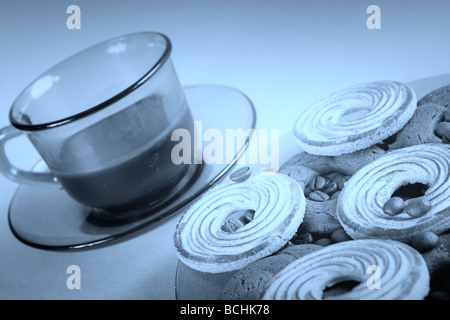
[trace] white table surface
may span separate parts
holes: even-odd
[[[247,94],[255,104],[258,114],[258,128],[279,128],[281,136],[289,132],[300,110],[327,94],[352,84],[384,79],[408,82],[428,77],[427,88],[421,87],[424,92],[448,83],[448,76],[438,76],[450,72],[449,46],[450,21],[447,17],[450,7],[449,1],[420,1],[407,2],[380,0],[370,1],[291,1],[287,0],[195,1],[55,1],[0,1],[0,126],[8,126],[8,111],[15,98],[26,85],[42,72],[64,58],[97,42],[126,33],[149,30],[162,32],[170,37],[174,46],[172,58],[182,84],[221,84],[237,88]],[[8,206],[17,185],[0,176],[0,299],[174,299],[176,258],[172,243],[172,236],[178,216],[173,216],[156,227],[133,238],[110,246],[85,251],[69,252],[52,252],[29,247],[16,240],[9,229],[7,221]],[[26,141],[18,140],[8,147],[12,159],[21,167],[28,168],[39,158]],[[79,5],[82,13],[81,30],[67,30],[66,25],[66,8],[71,4]],[[372,3],[381,7],[381,30],[368,30],[366,26],[366,9]],[[74,264],[81,268],[81,290],[70,290],[66,287],[67,267]]]

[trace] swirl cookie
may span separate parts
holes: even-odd
[[[362,167],[383,155],[386,152],[375,146],[349,154],[337,156],[322,156],[314,155],[304,152],[297,154],[281,166],[279,173],[285,174],[296,180],[302,188],[306,197],[306,208],[303,222],[300,226],[299,233],[311,233],[315,238],[325,236],[342,227],[337,217],[336,211],[337,199],[341,190],[344,186],[349,177]]]
[[[423,257],[413,248],[403,243],[391,240],[367,239],[349,241],[334,244],[307,255],[291,263],[277,274],[272,280],[263,296],[264,300],[315,300],[330,299],[353,300],[403,300],[423,299],[429,293],[429,274]],[[375,272],[380,272],[377,277]]]
[[[228,281],[219,295],[219,299],[224,300],[255,300],[260,298],[268,284],[275,275],[290,263],[308,254],[316,251],[322,248],[321,246],[310,244],[299,245],[289,246],[273,255],[253,262],[235,273],[232,278]]]
[[[419,100],[416,112],[409,122],[396,134],[395,143],[391,146],[393,149],[398,148],[427,143],[450,143],[450,85],[438,89],[428,94]]]
[[[312,154],[333,156],[364,149],[381,142],[399,131],[412,117],[416,109],[417,99],[413,90],[407,85],[392,81],[378,81],[365,84],[355,85],[333,94],[317,102],[303,112],[297,120],[293,130],[303,150]]]
[[[239,182],[229,180],[217,185],[207,192],[191,205],[178,222],[174,236],[174,241],[179,259],[189,267],[203,272],[218,273],[236,270],[240,269],[252,262],[274,253],[284,246],[295,233],[303,219],[306,204],[301,188],[296,181],[282,174],[252,175],[246,180]]]
[[[422,144],[392,151],[375,160],[362,168],[350,178],[340,194],[337,205],[337,212],[339,220],[347,233],[354,239],[363,238],[385,238],[408,242],[417,234],[421,232],[430,231],[439,235],[450,228],[450,171],[450,146],[443,144]]]

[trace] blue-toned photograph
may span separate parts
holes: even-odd
[[[174,301],[169,311],[177,316],[277,315],[276,300],[450,300],[450,72],[449,1],[251,0],[166,0],[96,0],[1,1],[0,7],[0,300],[123,300]]]

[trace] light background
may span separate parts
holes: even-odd
[[[70,55],[95,43],[120,35],[138,31],[158,31],[168,35],[174,44],[172,58],[182,84],[221,84],[237,88],[249,96],[256,106],[259,128],[278,128],[281,135],[290,131],[301,109],[330,93],[352,84],[378,80],[395,80],[404,82],[449,73],[450,25],[450,1],[434,1],[364,0],[354,1],[296,0],[162,1],[88,1],[78,0],[12,1],[0,0],[0,126],[7,126],[9,108],[15,98],[27,84],[48,68]],[[162,228],[114,246],[76,253],[50,252],[30,248],[17,241],[11,234],[7,225],[7,210],[9,202],[17,185],[0,176],[0,299],[116,299],[174,299],[175,260],[171,240],[171,229]],[[22,143],[11,147],[12,157],[20,166],[29,167],[38,157]],[[82,272],[82,289],[69,291],[66,287],[66,268],[71,264],[79,265]],[[71,3],[81,7],[81,30],[67,30],[66,25],[66,9]],[[367,30],[366,25],[366,9],[371,3],[381,7],[381,30]]]

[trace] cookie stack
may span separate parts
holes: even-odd
[[[293,130],[303,151],[284,163],[277,174],[262,176],[252,174],[244,181],[229,180],[217,186],[198,200],[180,220],[175,235],[175,244],[180,260],[194,269],[212,273],[237,271],[217,297],[226,299],[450,299],[450,122],[450,85],[430,93],[418,101],[413,90],[403,83],[392,81],[378,81],[350,87],[317,102],[298,117]]]

